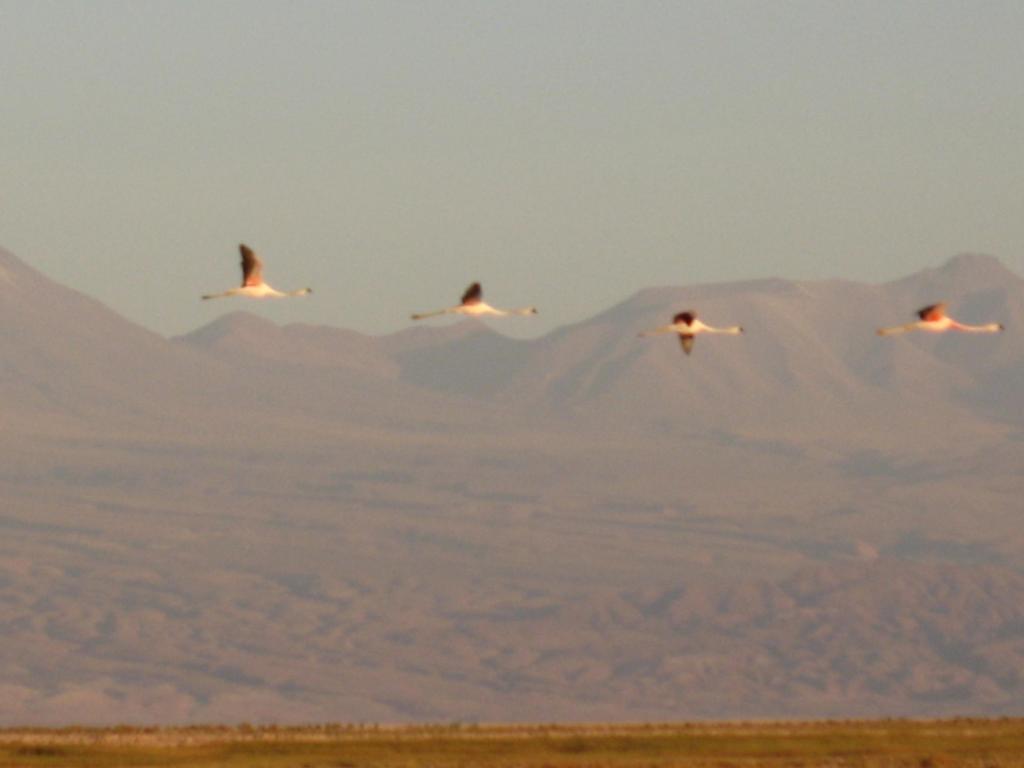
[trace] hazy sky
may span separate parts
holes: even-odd
[[[276,319],[326,323],[377,333],[405,327],[409,312],[451,304],[470,280],[482,280],[493,304],[538,304],[541,318],[503,321],[501,329],[540,330],[586,317],[645,286],[772,276],[887,280],[967,251],[989,252],[1024,272],[1024,2],[556,2],[70,1],[0,2],[0,246],[160,333],[184,333],[231,309],[247,308]],[[253,245],[267,263],[266,277],[280,288],[314,286],[313,296],[286,302],[200,302],[197,295],[237,284],[237,243]]]

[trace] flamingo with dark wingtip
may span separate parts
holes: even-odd
[[[917,311],[918,321],[898,326],[877,329],[877,335],[886,336],[917,330],[935,333],[954,331],[973,333],[995,333],[1005,330],[1004,325],[1000,323],[990,323],[982,325],[969,325],[958,322],[946,314],[947,303],[941,302],[923,308]]]
[[[252,298],[271,298],[306,295],[312,292],[312,288],[304,288],[292,291],[284,292],[276,290],[264,281],[262,275],[262,262],[252,249],[242,243],[239,247],[241,256],[241,266],[243,278],[241,286],[218,293],[203,295],[203,300],[235,296],[244,296]]]
[[[514,309],[499,309],[491,306],[482,300],[483,293],[480,282],[474,282],[467,288],[462,297],[459,305],[431,312],[412,314],[411,319],[416,320],[447,314],[458,314],[472,316],[493,315],[498,316],[525,315],[534,315],[538,313],[535,307],[529,307]]]
[[[742,334],[745,330],[740,326],[735,326],[720,328],[709,326],[698,319],[696,311],[688,310],[675,315],[671,324],[640,333],[639,336],[648,336],[666,333],[678,333],[683,350],[687,355],[691,353],[696,335],[703,333],[734,335]]]

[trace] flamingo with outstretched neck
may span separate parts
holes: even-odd
[[[491,306],[483,301],[482,285],[478,282],[474,282],[467,288],[462,297],[459,305],[439,310],[411,315],[412,320],[418,320],[448,314],[457,314],[471,316],[480,316],[484,315],[505,316],[519,315],[523,316],[534,315],[539,313],[534,306],[514,309],[499,309]]]
[[[721,328],[712,327],[702,322],[695,311],[689,310],[675,314],[672,324],[641,332],[639,336],[649,336],[667,333],[675,333],[679,336],[682,348],[687,356],[691,353],[696,335],[704,333],[734,335],[742,334],[745,330],[740,326],[733,326]]]
[[[946,314],[947,303],[941,302],[923,308],[917,311],[918,321],[897,326],[877,329],[877,335],[886,336],[917,330],[935,333],[954,331],[973,333],[995,333],[1005,330],[1004,324],[998,323],[991,323],[980,325],[969,325],[958,322]]]
[[[263,263],[252,249],[242,243],[239,247],[241,256],[241,267],[243,279],[241,286],[217,293],[203,295],[202,299],[206,300],[224,297],[239,296],[254,298],[275,298],[306,295],[312,292],[312,288],[304,288],[292,291],[284,292],[277,290],[264,281],[262,275]]]

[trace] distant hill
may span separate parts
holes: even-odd
[[[421,345],[421,359],[406,350],[401,371],[405,378],[450,392],[504,396],[529,409],[587,414],[593,418],[618,418],[622,424],[660,420],[685,426],[751,429],[839,435],[869,425],[892,426],[892,419],[912,409],[946,412],[945,419],[962,420],[960,412],[966,405],[1000,421],[1019,423],[1024,410],[1024,389],[998,385],[999,380],[1018,375],[1024,355],[1024,335],[1009,333],[995,337],[913,336],[881,340],[872,333],[878,325],[909,321],[917,307],[944,297],[967,323],[999,316],[1013,329],[1024,320],[1024,282],[991,257],[960,256],[940,268],[891,284],[872,286],[841,281],[807,282],[768,280],[749,283],[646,290],[600,315],[532,342],[509,341],[479,328],[470,338]],[[692,360],[683,358],[673,337],[637,340],[638,331],[668,322],[678,310],[696,308],[711,324],[741,324],[748,330],[744,338],[699,338]]]
[[[0,495],[0,618],[6,652],[0,660],[0,724],[236,721],[610,720],[887,714],[1019,713],[1023,535],[1019,524],[1024,478],[1024,281],[992,257],[965,255],[891,283],[767,280],[644,290],[593,317],[530,341],[506,338],[497,323],[436,321],[380,338],[324,326],[274,324],[249,311],[233,311],[183,337],[163,339],[0,251]],[[996,337],[875,336],[875,327],[912,320],[914,309],[940,299],[964,322],[1003,321],[1008,330]],[[713,324],[743,324],[745,336],[700,338],[687,358],[672,337],[636,338],[689,307]]]
[[[956,429],[956,439],[970,439],[993,423],[1019,425],[1024,417],[1024,388],[1014,386],[1024,375],[1024,336],[1011,332],[992,337],[911,335],[881,340],[873,334],[876,326],[909,321],[918,307],[941,298],[967,323],[999,317],[1011,328],[1024,327],[1024,281],[990,257],[965,255],[953,258],[942,267],[886,285],[865,285],[845,281],[797,282],[774,279],[743,283],[645,290],[597,316],[534,340],[511,340],[477,320],[414,328],[386,337],[368,337],[341,330],[294,325],[283,328],[236,312],[182,338],[181,343],[239,364],[281,363],[294,368],[332,369],[403,382],[418,390],[498,405],[516,419],[567,419],[576,427],[727,431],[739,434],[820,440],[835,436],[845,445],[863,435],[865,444],[882,434],[905,437],[909,448]],[[700,338],[692,359],[684,358],[672,336],[638,340],[637,332],[664,323],[682,308],[696,308],[710,323],[743,325],[748,331],[742,338]]]

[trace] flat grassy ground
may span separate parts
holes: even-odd
[[[976,720],[961,719],[941,721],[877,721],[547,726],[505,726],[365,727],[361,726],[136,728],[92,729],[0,729],[0,767],[45,766],[104,768],[108,766],[175,766],[183,768],[211,768],[218,766],[273,768],[382,768],[422,766],[469,766],[513,768],[715,766],[880,766],[975,766],[1024,768],[1024,719]]]

